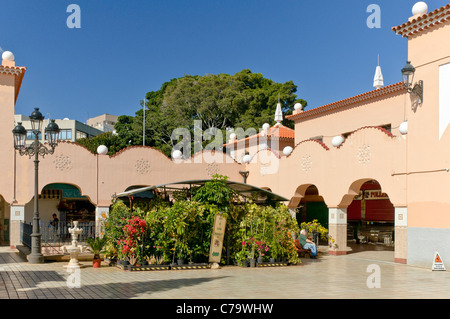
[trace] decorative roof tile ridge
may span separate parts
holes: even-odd
[[[0,74],[4,74],[21,75],[21,74],[23,75],[26,70],[26,67],[5,66],[1,65],[0,65]]]
[[[220,150],[202,150],[200,151],[195,153],[190,156],[189,159],[192,159],[199,154],[203,154],[205,152],[216,152],[221,153],[227,156],[232,159],[233,159],[234,162],[240,164],[239,162],[238,162],[232,157],[227,153]]]
[[[295,149],[301,144],[303,144],[307,142],[313,142],[317,143],[323,148],[327,151],[331,150],[330,149],[326,144],[321,141],[320,141],[316,139],[307,139],[300,142],[295,145],[292,152],[287,156],[285,157],[290,157],[294,152]]]
[[[60,140],[59,139],[58,144],[64,143],[62,144],[67,144],[76,145],[80,147],[85,149],[86,150],[90,153],[94,155],[96,155],[96,153],[94,153],[85,146],[73,141],[67,140]],[[46,141],[45,144],[48,144]]]
[[[419,16],[402,24],[398,26],[392,27],[392,31],[393,31],[397,34],[401,35],[405,37],[424,30],[429,28],[431,26],[439,24],[443,21],[441,19],[432,23],[431,22],[448,14],[448,12],[443,11],[450,9],[450,4],[446,5],[441,7],[433,11]],[[425,26],[419,30],[416,30],[412,32],[405,32],[408,26],[410,31],[413,27],[413,26],[417,24],[422,25],[423,23],[428,22],[428,18],[430,23],[430,24]],[[448,20],[448,17],[443,20]]]
[[[351,97],[338,101],[327,104],[313,109],[296,114],[286,116],[287,119],[294,120],[301,118],[312,116],[329,111],[331,111],[347,106],[362,102],[378,97],[383,96],[397,92],[402,91],[406,91],[402,81],[385,87],[367,92]]]
[[[223,146],[225,147],[230,145],[234,145],[240,142],[244,142],[257,138],[262,137],[274,139],[285,139],[290,140],[288,139],[293,139],[296,137],[280,137],[273,134],[272,132],[275,131],[275,128],[279,128],[281,126],[283,129],[287,129],[291,131],[295,134],[295,130],[281,124],[280,126],[275,126],[272,127],[267,130],[272,134],[265,135],[267,136],[262,135],[263,131],[262,131],[258,133],[244,138],[238,139],[232,142],[224,143]]]
[[[14,66],[0,65],[0,68],[11,69],[21,70],[25,70],[28,68],[26,67],[18,66]]]
[[[171,160],[165,153],[158,149],[150,146],[138,145],[131,145],[120,150],[114,154],[109,156],[111,158],[113,158],[120,155],[126,151],[129,150],[136,148],[140,148],[151,149],[156,151],[160,153],[169,160],[171,161]]]
[[[259,152],[264,151],[269,151],[273,153],[279,160],[281,157],[280,153],[270,148],[265,148],[267,149],[260,149],[252,156],[252,160]]]
[[[375,129],[379,130],[384,133],[388,136],[392,138],[395,138],[395,135],[394,135],[390,132],[384,128],[379,126],[363,126],[365,127],[361,127],[353,131],[345,138],[343,143],[336,148],[339,149],[344,145],[348,138],[349,137],[359,131],[366,129]]]

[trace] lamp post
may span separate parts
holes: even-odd
[[[407,61],[405,67],[401,70],[403,78],[403,83],[408,93],[416,95],[419,99],[419,103],[423,103],[423,81],[421,80],[414,84],[413,83],[414,79],[415,69],[413,65],[412,65],[410,61]]]
[[[145,124],[146,118],[145,120],[146,116],[146,111],[145,113],[146,109],[145,100],[147,98],[144,98],[143,102],[142,100],[143,108],[143,146],[145,146],[145,139],[146,131],[145,133],[146,127],[146,122]]]
[[[48,148],[39,141],[39,137],[41,133],[44,117],[39,110],[39,108],[35,108],[34,112],[30,116],[30,118],[34,140],[30,145],[26,146],[27,132],[20,122],[17,125],[13,130],[14,142],[14,146],[21,156],[26,155],[31,158],[34,156],[35,175],[34,196],[34,212],[31,239],[31,252],[27,259],[31,263],[42,263],[44,260],[41,250],[41,243],[40,222],[38,204],[38,181],[39,159],[39,154],[43,157],[48,154],[53,154],[54,150],[57,145],[57,140],[60,129],[54,120],[51,120],[45,130],[50,148]]]

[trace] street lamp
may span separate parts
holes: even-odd
[[[423,82],[422,80],[418,81],[418,83],[413,84],[414,79],[415,69],[413,65],[412,65],[410,61],[407,61],[405,67],[401,70],[403,78],[403,83],[408,93],[418,96],[419,100],[418,102],[421,103],[423,102]]]
[[[53,154],[56,146],[59,132],[60,131],[58,126],[55,122],[55,120],[51,120],[45,130],[50,148],[48,148],[39,141],[39,137],[41,133],[44,116],[39,112],[39,108],[35,108],[34,112],[30,116],[32,131],[34,138],[33,143],[28,146],[26,144],[27,136],[27,132],[20,121],[13,130],[14,142],[14,148],[19,151],[20,156],[26,155],[32,158],[34,155],[35,173],[34,206],[34,213],[31,238],[31,252],[27,259],[31,263],[42,263],[44,259],[41,249],[41,243],[40,222],[38,204],[38,180],[39,154],[43,157],[48,154]]]

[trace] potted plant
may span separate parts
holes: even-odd
[[[248,253],[246,250],[242,249],[242,250],[236,253],[235,256],[235,260],[238,265],[244,267],[248,267],[248,258],[247,260]]]
[[[91,250],[94,255],[93,260],[93,268],[97,268],[101,267],[101,259],[100,254],[102,253],[105,246],[107,242],[107,240],[106,236],[102,236],[104,237],[89,238],[87,239],[87,243],[89,246]]]

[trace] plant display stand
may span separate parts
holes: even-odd
[[[173,270],[181,270],[210,269],[211,265],[209,264],[204,263],[200,264],[187,264],[179,265],[175,264],[169,265],[144,265],[140,266],[128,265],[124,265],[118,264],[115,266],[123,270],[132,271],[150,271]]]
[[[202,263],[200,264],[190,264],[176,265],[172,265],[171,268],[173,270],[187,270],[204,269],[210,269],[211,267],[211,265],[210,264]]]
[[[259,263],[258,262],[257,267],[282,267],[289,266],[289,263],[287,262],[262,262],[264,263]]]
[[[116,265],[123,270],[134,271],[151,271],[170,270],[172,266],[168,265],[144,265],[140,266],[128,265]]]

